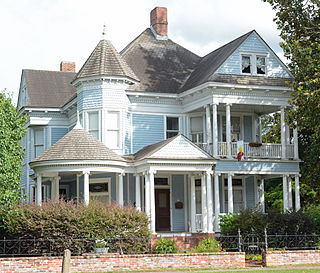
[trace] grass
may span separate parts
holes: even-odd
[[[137,271],[139,270],[131,271],[125,271],[127,272],[168,272],[173,271],[180,272],[178,271],[189,272],[196,272],[215,273],[219,272],[228,273],[246,272],[255,273],[319,273],[320,271],[320,267],[318,268],[310,268],[306,269],[302,268],[277,269],[270,269],[272,268],[255,270],[249,269],[241,269],[224,271],[226,270],[224,269],[201,268],[197,269],[173,269],[151,270],[147,270]],[[123,273],[124,271],[108,271],[108,273]],[[94,272],[97,273],[107,273],[105,272]]]

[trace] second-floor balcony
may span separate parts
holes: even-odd
[[[281,144],[267,143],[262,143],[261,145],[253,146],[248,142],[243,142],[243,154],[244,152],[243,158],[246,159],[283,159],[282,150],[283,149]],[[228,158],[228,147],[227,142],[217,142],[217,153],[218,154],[214,155],[212,143],[208,144],[209,143],[195,143],[211,155],[216,156],[223,158]],[[294,144],[286,144],[285,147],[285,159],[297,159],[294,152]],[[237,142],[231,142],[231,157],[236,159],[238,154],[237,147]]]

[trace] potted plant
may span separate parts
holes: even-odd
[[[255,141],[253,141],[249,143],[249,146],[252,147],[258,147],[262,146],[262,143]]]
[[[108,253],[109,248],[106,241],[102,239],[96,239],[95,242],[94,249],[94,253],[99,254],[104,254]]]

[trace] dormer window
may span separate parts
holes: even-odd
[[[251,74],[251,58],[252,57],[243,55],[242,58],[242,73],[247,73]]]
[[[259,74],[264,75],[266,74],[266,57],[264,56],[256,56],[256,64],[257,72],[255,73]]]
[[[242,74],[261,75],[266,75],[266,62],[267,64],[266,56],[253,54],[245,54],[241,55],[241,72]]]

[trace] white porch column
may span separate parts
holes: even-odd
[[[215,173],[214,176],[214,183],[215,207],[215,231],[216,233],[219,229],[219,222],[220,206],[219,183],[219,178],[220,174]]]
[[[194,233],[196,232],[196,202],[195,185],[195,176],[193,175],[191,175],[191,214],[191,232]]]
[[[232,213],[234,212],[233,207],[233,197],[232,180],[233,174],[229,173],[228,176],[228,213]]]
[[[207,216],[207,206],[206,201],[207,197],[206,186],[205,174],[203,173],[201,176],[201,196],[202,214],[202,222],[203,228],[202,232],[205,233],[207,233],[208,229],[207,224],[208,219]]]
[[[57,176],[53,178],[53,199],[54,201],[58,201],[59,199],[59,182],[61,178],[60,176]]]
[[[156,222],[155,211],[155,198],[154,181],[154,174],[157,172],[153,171],[151,171],[149,172],[150,182],[150,211],[151,217],[150,215],[151,222],[151,226],[150,224],[151,229],[150,229],[152,234],[154,234],[156,233],[155,220]]]
[[[139,174],[135,174],[135,194],[136,206],[136,210],[141,211],[141,196],[140,192],[141,188],[140,181],[140,176]]]
[[[233,157],[231,155],[231,114],[230,112],[231,104],[226,103],[226,133],[227,151],[227,157],[229,158]]]
[[[81,203],[80,202],[80,180],[79,182],[80,175],[78,174],[76,174],[76,190],[77,200],[77,204]]]
[[[283,175],[283,211],[286,212],[287,212],[288,208],[288,195],[287,191],[288,187],[287,186],[287,175]]]
[[[88,171],[83,171],[84,179],[84,204],[87,205],[89,204],[89,197],[90,199],[89,192],[89,178],[90,172]]]
[[[217,115],[217,104],[214,103],[212,106],[212,110],[213,126],[213,155],[215,158],[218,154],[218,132]]]
[[[36,199],[36,201],[37,205],[41,205],[42,201],[42,178],[40,174],[39,175],[38,173],[36,182],[37,184]]]
[[[150,220],[150,178],[148,172],[146,172],[144,173],[145,177],[145,212],[146,214],[149,218]],[[150,224],[149,225],[150,227]]]
[[[294,151],[294,159],[299,159],[298,144],[298,130],[296,126],[293,130],[293,135]]]
[[[119,173],[117,174],[118,176],[118,202],[120,206],[123,206],[124,202],[123,204],[123,179],[124,173]]]
[[[206,140],[208,147],[207,151],[211,154],[212,154],[212,152],[211,148],[210,143],[212,143],[212,135],[211,122],[210,105],[211,104],[208,104],[205,106],[206,110]]]
[[[207,206],[208,222],[207,229],[208,233],[213,233],[213,211],[212,190],[212,178],[211,180],[212,171],[207,171],[206,173],[206,177],[207,195]]]
[[[293,206],[292,195],[292,179],[289,175],[287,183],[288,185],[288,209],[291,210],[292,210]]]
[[[281,158],[284,159],[286,158],[286,132],[285,115],[285,108],[283,107],[281,107]]]
[[[262,212],[265,213],[265,202],[264,187],[264,179],[261,179],[260,187],[261,193],[260,199],[261,207]]]
[[[299,179],[299,175],[295,175],[295,207],[296,211],[299,211],[300,209],[300,190]]]

